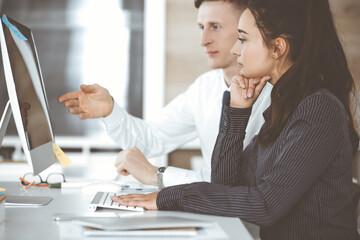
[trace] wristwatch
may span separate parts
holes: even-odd
[[[164,187],[163,179],[163,175],[166,169],[166,167],[160,167],[157,169],[157,173],[158,187],[159,189],[163,189]]]

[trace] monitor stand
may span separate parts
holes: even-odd
[[[35,196],[6,196],[5,203],[6,206],[23,206],[21,207],[30,206],[44,206],[48,204],[52,199],[51,197]],[[10,101],[8,101],[6,105],[5,109],[0,122],[0,147],[1,149],[1,144],[4,137],[12,112],[11,110]]]
[[[5,135],[6,130],[11,116],[12,111],[11,110],[10,101],[7,102],[7,103],[1,119],[0,124],[0,146],[1,148],[2,141]]]

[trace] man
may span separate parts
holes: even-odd
[[[108,91],[98,85],[82,85],[81,90],[63,95],[59,98],[59,102],[63,102],[66,107],[70,107],[69,112],[78,115],[82,119],[102,117],[108,133],[120,147],[127,150],[120,152],[115,164],[119,173],[123,175],[132,175],[141,182],[145,184],[157,185],[161,187],[200,181],[210,181],[211,156],[219,129],[223,92],[229,89],[231,78],[239,72],[239,67],[236,62],[236,58],[232,56],[230,51],[238,37],[237,27],[238,21],[247,4],[247,0],[195,0],[195,6],[199,9],[197,21],[201,31],[201,44],[205,49],[209,66],[215,70],[203,74],[189,87],[187,91],[179,95],[162,110],[157,119],[147,122],[129,115],[113,101]],[[176,149],[195,138],[199,138],[202,154],[207,166],[197,171],[188,170],[172,167],[158,168],[150,164],[146,158],[154,157],[168,153]],[[271,85],[267,84],[253,108],[247,129],[244,145],[245,147],[259,130],[263,123],[262,113],[270,104]]]

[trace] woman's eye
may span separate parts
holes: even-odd
[[[238,37],[238,40],[242,42],[240,43],[244,43],[245,41],[245,39],[243,38]]]

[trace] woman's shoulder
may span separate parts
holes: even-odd
[[[326,89],[319,89],[319,90],[308,96],[300,102],[299,106],[295,110],[293,116],[296,118],[303,118],[304,120],[320,122],[332,121],[332,122],[336,119],[340,120],[344,118],[346,120],[346,112],[344,107],[340,100],[332,93]]]

